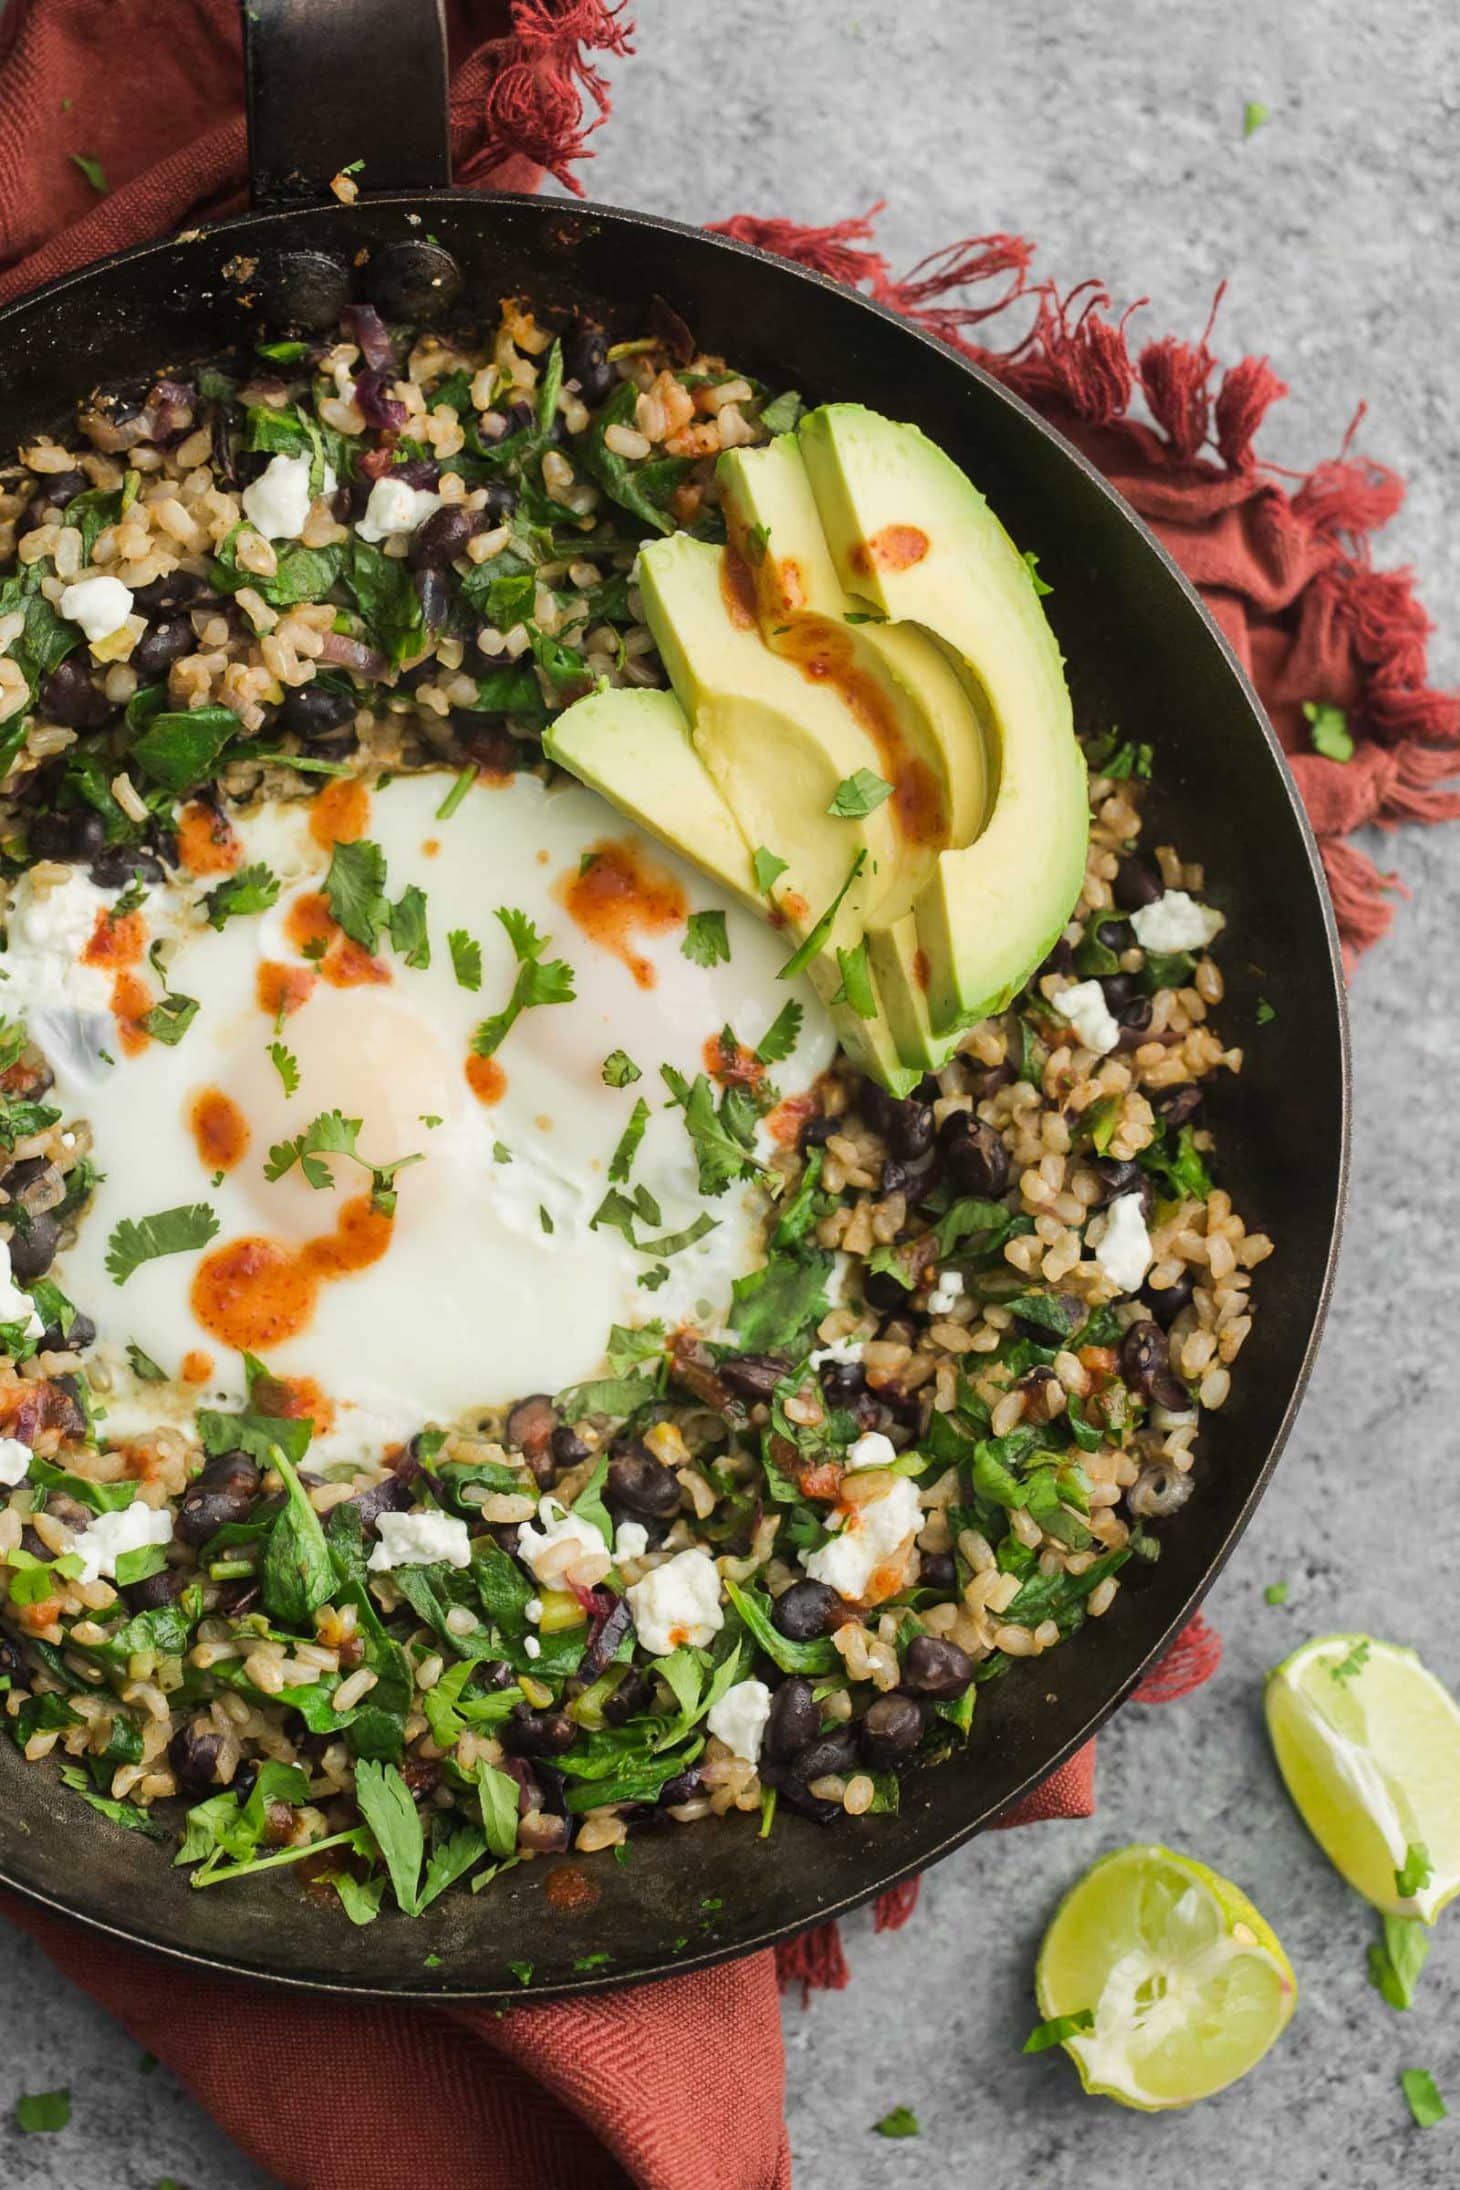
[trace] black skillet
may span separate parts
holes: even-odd
[[[389,1917],[362,1931],[305,1897],[290,1874],[197,1893],[154,1845],[90,1816],[52,1777],[0,1743],[0,1880],[101,1928],[221,1968],[349,1991],[522,1997],[509,1965],[531,1963],[534,1993],[569,1992],[692,1966],[769,1944],[877,1894],[983,1828],[1091,1736],[1188,1618],[1234,1546],[1277,1460],[1307,1376],[1329,1289],[1344,1187],[1347,1133],[1346,1035],[1337,940],[1312,837],[1267,723],[1222,639],[1165,553],[1091,468],[1035,414],[952,352],[849,291],[752,250],[641,214],[525,197],[450,192],[443,37],[434,0],[251,0],[248,21],[254,212],[106,260],[0,312],[0,447],[56,424],[89,389],[237,348],[268,322],[326,325],[351,295],[369,295],[389,314],[494,308],[500,295],[523,289],[551,306],[588,302],[624,337],[643,332],[654,295],[668,299],[705,346],[812,400],[857,399],[916,421],[974,476],[1021,545],[1037,550],[1082,721],[1152,742],[1158,759],[1153,833],[1208,863],[1211,896],[1229,915],[1223,1027],[1247,1052],[1241,1079],[1220,1078],[1210,1106],[1236,1205],[1279,1244],[1256,1284],[1258,1315],[1227,1405],[1203,1430],[1194,1499],[1164,1531],[1159,1563],[1133,1566],[1112,1612],[1059,1652],[984,1689],[968,1753],[906,1783],[901,1814],[824,1830],[790,1815],[761,1843],[750,1820],[665,1830],[637,1841],[631,1863],[588,1862],[592,1906],[561,1912],[549,1890],[565,1859],[521,1866],[479,1897],[451,1893],[417,1923]],[[364,195],[348,208],[329,197],[328,178],[362,157]],[[1272,1023],[1254,1029],[1259,993],[1277,1007]]]

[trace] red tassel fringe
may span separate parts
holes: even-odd
[[[1256,453],[1256,437],[1267,413],[1289,390],[1265,358],[1245,357],[1221,373],[1209,340],[1223,291],[1219,290],[1205,332],[1195,344],[1171,336],[1148,343],[1133,363],[1126,338],[1133,306],[1117,320],[1102,286],[1086,281],[1062,297],[1052,283],[1030,283],[1034,246],[1026,239],[1000,234],[970,239],[925,258],[899,282],[875,244],[876,204],[863,216],[819,228],[740,215],[715,229],[866,291],[967,355],[1036,407],[1090,428],[1129,435],[1147,461],[1221,484],[1261,470],[1273,491],[1273,518],[1321,544],[1332,564],[1312,580],[1317,606],[1346,626],[1358,671],[1359,693],[1307,694],[1341,703],[1397,761],[1396,768],[1371,772],[1362,806],[1351,795],[1325,828],[1321,800],[1315,819],[1335,909],[1350,963],[1386,930],[1392,916],[1387,877],[1346,839],[1359,825],[1460,816],[1460,794],[1440,786],[1460,765],[1460,696],[1431,687],[1427,669],[1428,618],[1415,596],[1410,571],[1376,572],[1369,563],[1369,539],[1398,511],[1404,483],[1390,468],[1350,452],[1361,408],[1337,457],[1319,464],[1286,495]],[[1001,351],[973,339],[972,333],[1022,300],[1033,305],[1033,318],[1022,337]],[[1130,415],[1138,389],[1156,431]],[[1295,763],[1308,791],[1304,754]]]
[[[607,79],[588,57],[593,53],[625,55],[631,52],[632,23],[623,15],[623,0],[512,0],[512,35],[487,47],[481,69],[467,68],[454,86],[453,109],[470,129],[469,141],[457,146],[456,179],[459,184],[483,183],[506,164],[524,163],[548,173],[576,194],[583,194],[572,164],[592,155],[586,141],[609,111]],[[597,111],[585,121],[589,106]]]

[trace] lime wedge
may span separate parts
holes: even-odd
[[[1182,2107],[1222,2090],[1253,2067],[1283,2030],[1293,2012],[1298,1988],[1290,1963],[1269,1926],[1240,1889],[1202,1864],[1158,1845],[1133,1845],[1099,1860],[1064,1899],[1043,1941],[1036,1972],[1037,1997],[1045,2017],[1092,2015],[1090,2027],[1063,2038],[1087,2089],[1146,2112]]]
[[[1310,1640],[1268,1675],[1265,1704],[1269,1734],[1289,1793],[1310,1831],[1346,1881],[1381,1911],[1431,1922],[1460,1889],[1460,1706],[1412,1650],[1350,1633]],[[1419,1879],[1414,1891],[1400,1893],[1397,1873]]]

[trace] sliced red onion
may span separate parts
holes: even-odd
[[[386,393],[388,385],[395,377],[394,368],[387,369],[372,369],[359,374],[354,385],[354,400],[368,426],[398,434],[406,427],[408,415],[404,403]]]
[[[350,670],[367,679],[377,680],[386,676],[389,665],[384,655],[363,641],[355,639],[346,634],[331,632],[324,636],[320,658],[334,665]]]
[[[594,1624],[590,1639],[577,1669],[577,1677],[586,1681],[596,1680],[612,1660],[624,1636],[630,1628],[632,1615],[627,1598],[613,1598],[609,1592],[596,1592],[597,1596],[607,1599],[607,1609],[594,1617]]]
[[[160,379],[150,391],[144,415],[148,418],[152,441],[164,445],[182,437],[191,429],[195,416],[196,394],[191,384],[171,379]]]
[[[346,308],[342,315],[342,323],[347,333],[357,344],[367,366],[375,370],[395,370],[394,350],[389,335],[377,310],[370,304],[356,304]]]

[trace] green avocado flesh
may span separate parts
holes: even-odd
[[[851,404],[809,413],[795,434],[722,457],[717,470],[732,545],[723,550],[680,533],[645,545],[638,583],[673,693],[603,688],[559,716],[546,742],[553,758],[749,902],[767,906],[752,865],[758,849],[785,863],[768,892],[773,916],[799,944],[818,930],[806,970],[858,1065],[897,1092],[946,1060],[964,1027],[1006,1004],[1064,926],[1082,884],[1087,830],[1085,780],[1058,651],[1025,563],[970,481],[920,432]],[[874,779],[875,804],[854,793]]]

